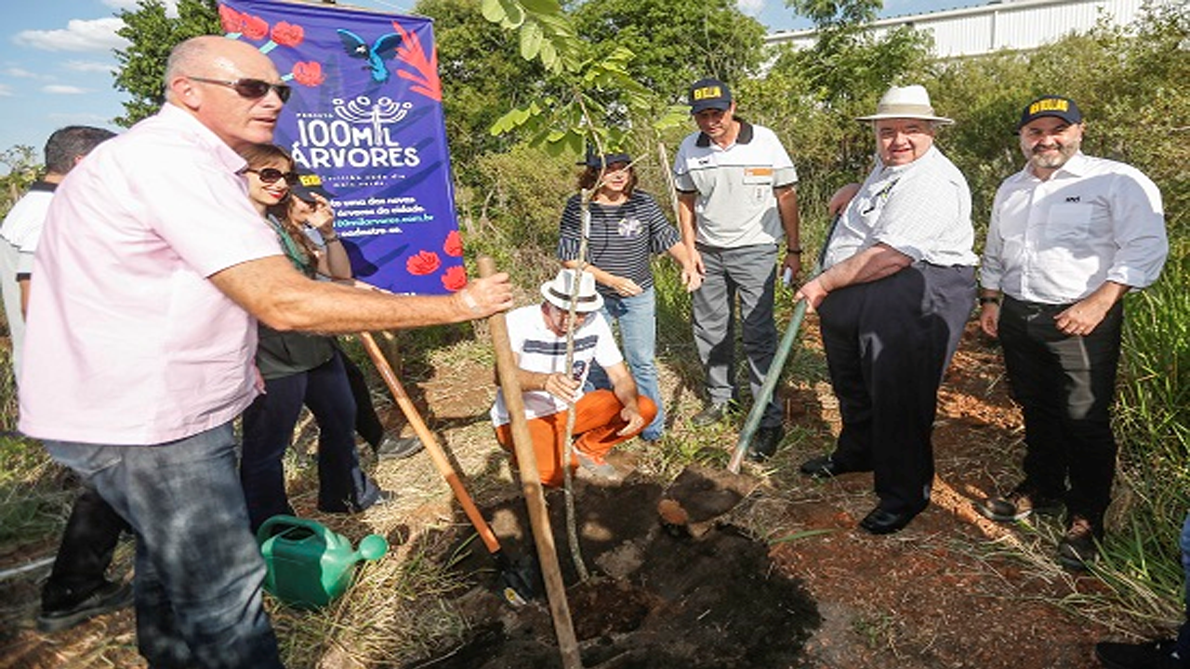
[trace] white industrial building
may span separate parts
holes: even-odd
[[[1102,15],[1118,25],[1126,25],[1138,17],[1145,3],[1171,4],[1182,0],[994,0],[987,5],[881,19],[871,23],[870,27],[878,36],[902,26],[909,26],[932,34],[935,45],[935,54],[944,59],[984,54],[1003,49],[1028,50],[1059,39],[1073,31],[1084,32],[1093,27]],[[773,32],[765,37],[766,45],[792,44],[797,48],[808,48],[816,42],[818,32],[814,29]]]

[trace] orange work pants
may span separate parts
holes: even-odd
[[[611,390],[599,389],[583,395],[575,405],[576,416],[573,432],[577,438],[574,447],[598,462],[616,445],[638,435],[654,418],[657,410],[654,401],[643,395],[638,395],[638,409],[644,420],[640,429],[625,435],[616,434],[628,424],[620,414],[624,407]],[[564,475],[560,465],[563,458],[564,439],[569,410],[528,420],[528,425],[542,482],[546,486],[558,486],[562,484]],[[495,427],[498,441],[504,449],[513,452],[511,423]],[[578,465],[577,458],[572,455],[570,466],[572,471]]]

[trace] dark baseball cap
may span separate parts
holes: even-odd
[[[631,164],[631,158],[627,152],[619,151],[610,152],[599,155],[593,147],[588,147],[585,158],[577,164],[591,168],[599,169],[615,163],[622,163]]]
[[[1082,115],[1076,103],[1071,99],[1066,97],[1053,95],[1045,95],[1034,100],[1026,106],[1016,127],[1017,131],[1038,118],[1049,117],[1059,118],[1071,124],[1081,123]]]
[[[317,174],[305,168],[296,167],[294,172],[298,175],[297,182],[291,185],[291,193],[296,197],[305,201],[314,201],[313,194],[317,194],[329,200],[335,197],[334,193],[324,187],[321,177]]]
[[[689,94],[689,103],[691,107],[691,114],[695,114],[707,109],[726,110],[730,108],[733,99],[730,89],[726,83],[714,78],[705,78],[696,82],[691,86]]]

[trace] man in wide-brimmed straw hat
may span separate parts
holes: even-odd
[[[591,273],[567,268],[541,286],[542,303],[516,309],[507,315],[510,346],[517,359],[518,374],[523,394],[524,408],[542,482],[550,486],[560,485],[564,480],[563,457],[568,411],[575,410],[573,467],[579,464],[596,477],[615,478],[617,470],[603,458],[615,445],[639,435],[656,415],[656,405],[648,396],[640,395],[608,324],[600,312],[604,303]],[[501,389],[490,414],[500,445],[511,451],[513,446],[509,411]],[[598,363],[606,373],[612,388],[584,392],[583,387],[593,363]],[[566,334],[570,327],[572,295],[574,315],[574,346],[571,366],[566,365]]]
[[[923,86],[892,87],[880,100],[875,114],[857,119],[873,125],[878,156],[874,168],[845,208],[827,244],[822,274],[805,284],[796,295],[818,311],[834,391],[839,398],[843,427],[834,453],[803,463],[801,472],[818,477],[873,470],[879,504],[859,524],[876,535],[899,531],[928,505],[934,470],[931,436],[941,376],[956,348],[975,298],[973,235],[970,192],[964,176],[934,145],[936,127],[953,122],[936,114]]]

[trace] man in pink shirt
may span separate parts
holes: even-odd
[[[190,39],[174,49],[166,66],[166,103],[160,113],[101,146],[63,181],[51,206],[35,262],[38,284],[31,296],[26,354],[21,380],[21,431],[44,440],[51,455],[83,476],[132,527],[137,539],[136,598],[139,649],[153,667],[280,667],[277,644],[260,599],[265,568],[251,533],[239,484],[231,422],[257,395],[253,362],[257,318],[275,329],[333,333],[413,327],[485,317],[513,305],[507,275],[477,280],[450,297],[403,297],[306,279],[280,253],[274,234],[249,205],[238,147],[270,141],[288,91],[270,60],[249,44],[211,36]]]

